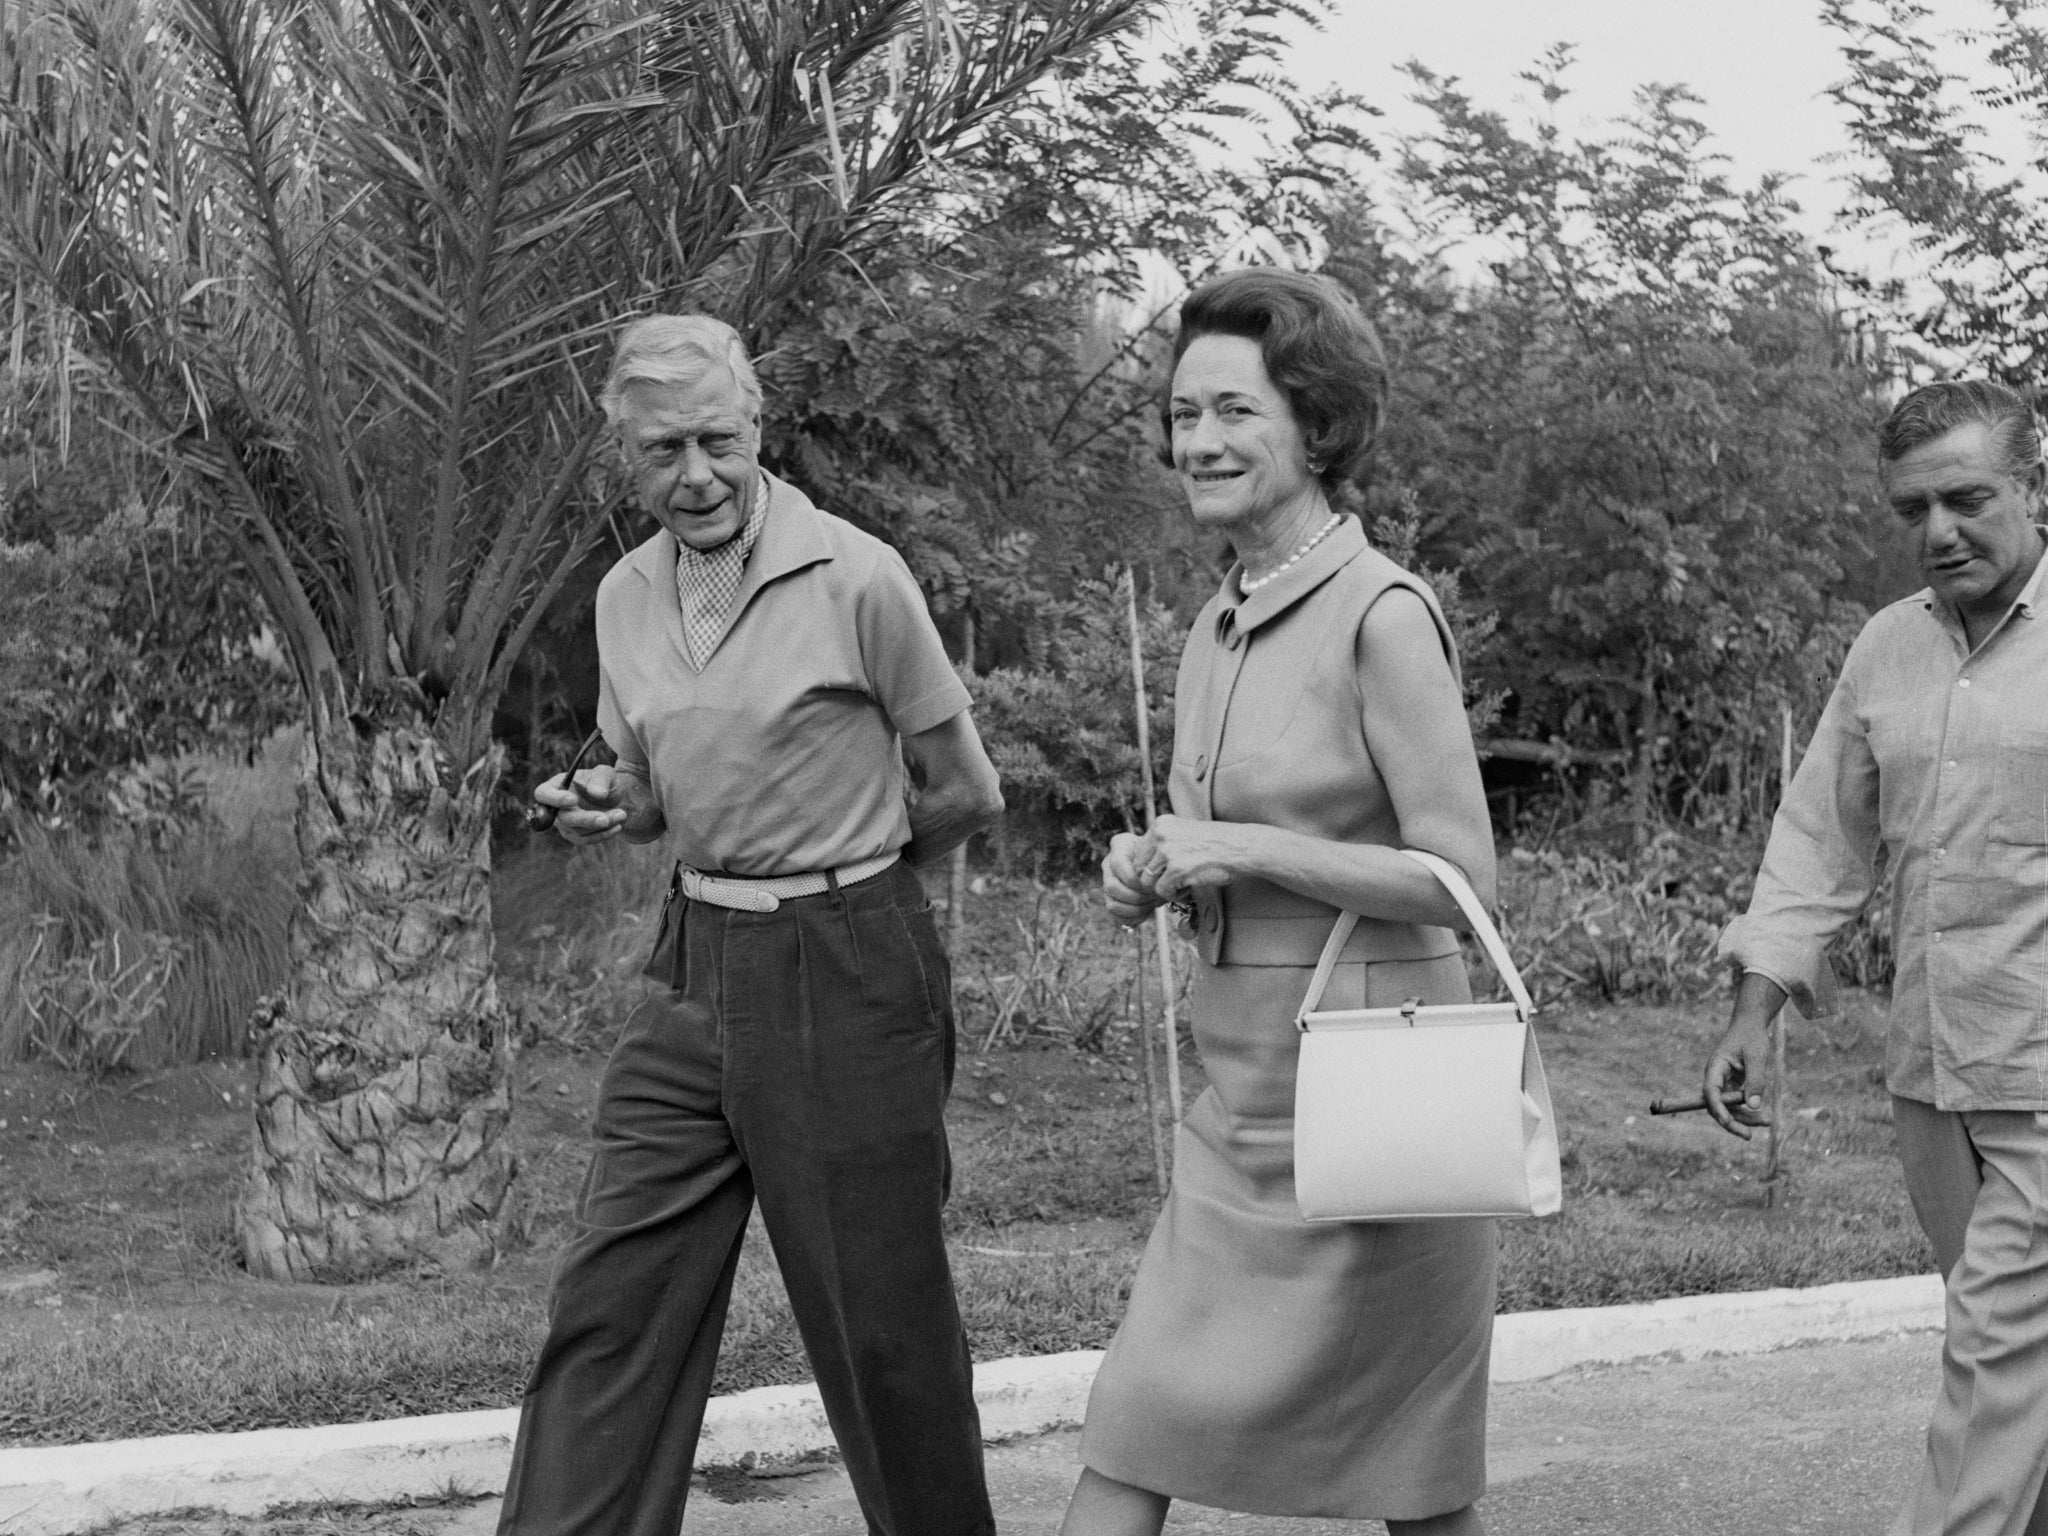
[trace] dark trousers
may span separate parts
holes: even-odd
[[[873,1536],[988,1536],[992,1531],[970,1361],[940,1228],[951,1169],[942,1116],[954,1065],[950,972],[917,877],[902,864],[867,882],[756,914],[673,899],[656,963],[674,985],[636,1007],[603,1077],[578,1228],[556,1272],[548,1336],[526,1391],[499,1536],[674,1536],[679,1528],[745,1226],[756,1198],[844,1461]]]

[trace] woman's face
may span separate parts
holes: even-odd
[[[1257,524],[1297,506],[1316,490],[1316,477],[1309,469],[1303,431],[1284,392],[1268,377],[1257,341],[1241,336],[1208,334],[1192,341],[1175,370],[1170,405],[1172,457],[1197,523],[1227,529]]]

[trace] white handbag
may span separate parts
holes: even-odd
[[[1555,1214],[1561,1207],[1561,1172],[1555,1119],[1531,1019],[1533,1004],[1496,928],[1456,867],[1427,852],[1401,850],[1433,872],[1455,898],[1514,999],[1512,1003],[1425,1005],[1415,1000],[1398,1007],[1316,1011],[1338,958],[1359,918],[1341,913],[1320,958],[1297,1019],[1301,1035],[1295,1099],[1295,1184],[1300,1213],[1307,1221],[1364,1221]]]

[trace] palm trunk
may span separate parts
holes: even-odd
[[[259,1070],[251,1178],[240,1215],[246,1268],[262,1278],[342,1283],[404,1266],[448,1271],[490,1264],[516,1164],[502,1137],[509,1118],[511,1046],[495,990],[489,887],[489,808],[502,762],[493,748],[458,783],[429,725],[417,720],[358,733],[350,724],[309,736],[299,782],[297,832],[302,860],[301,899],[290,924],[291,978],[283,998],[259,1020]]]

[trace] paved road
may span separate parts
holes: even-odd
[[[1492,1536],[1880,1536],[1910,1483],[1937,1382],[1937,1337],[1925,1333],[1900,1339],[1797,1349],[1761,1356],[1580,1371],[1546,1381],[1494,1388],[1491,1434],[1491,1489],[1482,1509]],[[830,1468],[770,1479],[729,1472],[700,1487],[692,1500],[686,1536],[860,1536],[865,1531],[842,1473]],[[495,1529],[496,1499],[456,1508],[336,1512],[252,1521],[154,1520],[119,1527],[119,1536],[487,1536]],[[1070,1430],[994,1448],[989,1462],[1002,1536],[1053,1536],[1076,1472],[1077,1434]],[[1176,1506],[1169,1536],[1368,1536],[1378,1524],[1273,1519]]]

